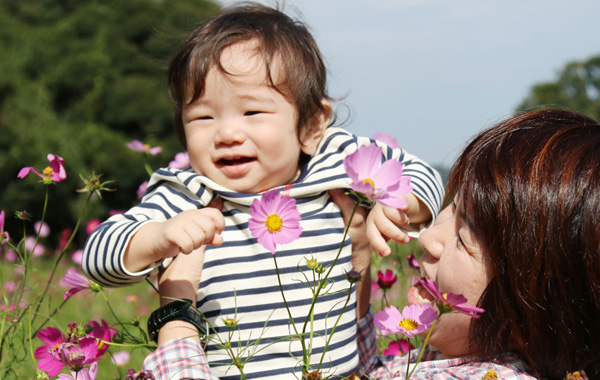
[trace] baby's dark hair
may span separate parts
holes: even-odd
[[[234,44],[254,40],[258,41],[258,53],[263,57],[266,69],[268,83],[291,103],[295,105],[298,111],[297,132],[299,140],[301,132],[314,115],[326,111],[322,100],[330,100],[326,88],[326,68],[315,40],[302,22],[293,19],[277,9],[254,3],[244,4],[225,9],[198,27],[184,39],[171,62],[168,72],[169,95],[176,109],[175,120],[176,134],[185,149],[186,141],[182,118],[182,108],[202,96],[208,71],[214,67],[227,74],[220,61],[221,55],[225,49]],[[272,63],[278,58],[281,65],[281,78],[272,78]]]

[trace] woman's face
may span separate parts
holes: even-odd
[[[472,232],[472,223],[469,219],[468,215],[464,215],[460,200],[455,197],[455,202],[440,213],[433,226],[422,233],[419,238],[419,244],[425,251],[422,258],[422,270],[425,276],[436,281],[442,293],[452,293],[464,295],[468,300],[467,304],[475,307],[491,278],[491,269],[486,256]],[[434,329],[430,338],[429,344],[442,352],[445,358],[459,357],[469,354],[468,343],[469,329],[472,318],[457,312],[453,312],[442,316]]]

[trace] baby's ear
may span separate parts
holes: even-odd
[[[305,127],[301,135],[302,152],[310,156],[316,152],[316,149],[322,138],[329,123],[332,111],[332,107],[329,101],[323,100],[322,102],[323,108],[312,118],[309,121]]]

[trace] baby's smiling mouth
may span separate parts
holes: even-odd
[[[217,161],[218,166],[232,166],[239,165],[255,161],[257,159],[254,157],[238,156],[236,157],[232,157],[222,158]]]

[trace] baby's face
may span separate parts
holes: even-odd
[[[224,69],[231,75],[226,75],[215,68],[210,69],[205,80],[204,94],[199,99],[183,108],[182,117],[191,165],[195,172],[206,176],[219,184],[237,192],[256,193],[292,182],[298,175],[298,162],[302,147],[298,140],[296,131],[297,115],[296,106],[285,99],[283,95],[268,86],[265,66],[260,55],[256,55],[256,42],[251,41],[233,45],[225,50],[220,58]],[[278,62],[272,62],[273,77],[277,78]]]

